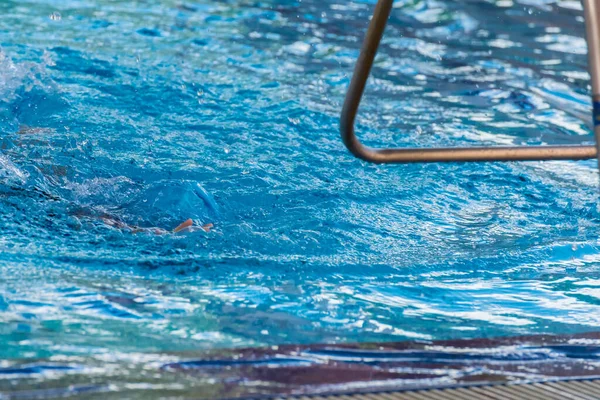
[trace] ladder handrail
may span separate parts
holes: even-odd
[[[371,69],[393,5],[393,0],[378,0],[357,61],[352,79],[347,92],[341,115],[340,128],[343,141],[348,150],[356,157],[372,163],[454,162],[479,161],[520,161],[543,160],[579,160],[596,158],[600,156],[600,28],[600,0],[584,0],[585,18],[589,58],[589,67],[592,83],[596,145],[523,146],[460,147],[452,148],[369,148],[362,144],[356,135],[354,128],[355,120]]]

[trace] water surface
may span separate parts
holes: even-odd
[[[295,344],[449,339],[599,331],[600,323],[598,176],[595,161],[373,166],[350,157],[338,135],[339,112],[374,1],[232,1],[5,0],[0,3],[0,347],[1,369],[43,360],[57,369],[28,371],[24,376],[45,382],[68,373],[67,366],[102,375],[129,365],[133,356],[152,371],[169,352],[168,363],[186,358],[186,352],[222,348]],[[578,1],[549,0],[447,1],[396,1],[357,123],[359,136],[372,146],[430,146],[591,143],[591,105],[582,9]],[[216,225],[214,231],[172,235],[136,234],[105,223],[107,218],[136,226],[172,229],[187,218]]]

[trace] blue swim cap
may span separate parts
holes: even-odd
[[[201,185],[194,181],[170,180],[151,183],[138,194],[133,201],[124,208],[126,218],[130,223],[141,226],[155,226],[167,229],[171,229],[189,218],[193,219],[197,223],[206,223],[214,221],[218,213],[217,206],[214,200]]]

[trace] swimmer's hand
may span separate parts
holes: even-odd
[[[177,233],[186,230],[191,230],[193,226],[194,222],[192,219],[188,219],[179,225],[174,229],[173,228],[173,233]],[[202,226],[200,227],[206,232],[210,232],[211,228],[213,227],[213,223],[209,223]]]

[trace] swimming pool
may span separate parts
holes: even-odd
[[[17,387],[47,383],[69,374],[120,376],[132,386],[147,369],[185,359],[192,351],[297,344],[484,338],[528,334],[580,333],[599,330],[598,180],[595,161],[384,166],[367,165],[349,156],[338,136],[339,111],[374,1],[213,1],[5,0],[0,3],[0,120],[1,140],[0,367],[10,371],[21,365],[38,365],[34,371],[0,375],[0,385]],[[437,1],[396,1],[358,120],[362,139],[373,146],[420,146],[491,144],[575,144],[592,142],[586,50],[580,2],[559,0]],[[170,230],[187,218],[214,225],[214,230],[172,235],[128,232],[105,221]],[[187,385],[190,381],[177,379],[159,385]]]

